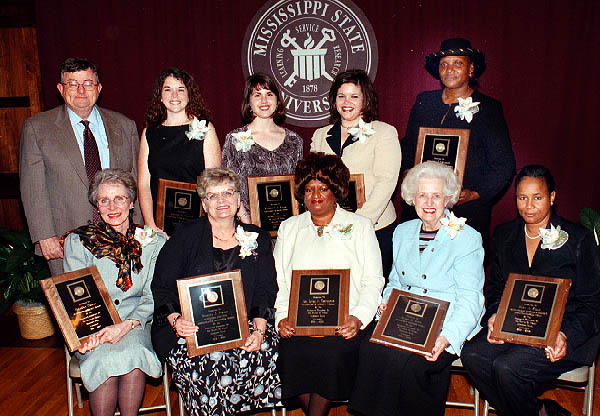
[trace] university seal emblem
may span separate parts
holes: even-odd
[[[348,69],[364,69],[374,81],[377,69],[378,59],[377,44],[373,29],[364,14],[355,4],[348,0],[269,0],[255,15],[246,32],[242,50],[242,61],[245,75],[258,72],[264,72],[274,77],[279,83],[287,109],[287,123],[304,127],[318,127],[327,124],[329,113],[328,93],[331,83],[337,74]]]

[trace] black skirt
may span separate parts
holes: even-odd
[[[282,386],[282,399],[286,400],[304,393],[317,393],[327,399],[334,401],[348,400],[354,384],[358,362],[358,354],[361,340],[367,331],[363,329],[354,338],[346,340],[339,336],[317,337],[296,336],[289,338],[280,338],[279,355],[277,361],[277,368],[280,375]]]
[[[435,362],[426,361],[423,356],[410,352],[382,345],[369,342],[372,330],[365,335],[360,348],[359,366],[355,384],[348,407],[359,414],[370,415],[402,415],[443,416],[450,380],[451,363],[458,357],[446,351],[442,352]]]

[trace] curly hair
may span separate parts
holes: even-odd
[[[312,180],[317,180],[327,185],[332,192],[337,201],[343,200],[348,196],[350,173],[340,157],[334,154],[326,154],[322,152],[310,152],[304,159],[299,161],[295,170],[295,187],[294,191],[296,199],[301,201],[304,200],[305,187]]]
[[[286,117],[285,115],[286,111],[285,104],[281,95],[280,89],[275,80],[267,74],[261,73],[256,73],[249,76],[246,80],[244,92],[244,99],[242,105],[241,113],[242,123],[244,124],[248,124],[254,120],[255,116],[252,112],[250,104],[250,97],[254,90],[267,89],[277,96],[277,106],[275,111],[272,116],[274,123],[279,126],[284,122]]]
[[[181,69],[174,67],[170,67],[161,72],[154,84],[148,106],[145,113],[144,118],[146,127],[156,126],[161,124],[167,119],[167,112],[165,107],[161,100],[163,86],[166,79],[171,76],[183,83],[188,93],[189,101],[185,109],[187,115],[189,119],[196,117],[201,120],[211,120],[211,115],[209,110],[204,102],[197,84],[193,77],[187,72]]]
[[[362,112],[362,117],[365,122],[371,122],[378,119],[378,96],[368,75],[364,70],[357,69],[353,69],[338,73],[331,86],[329,91],[328,98],[330,106],[330,123],[335,123],[340,119],[340,115],[337,110],[336,105],[336,97],[341,86],[346,83],[351,83],[356,85],[360,88],[363,95]]]

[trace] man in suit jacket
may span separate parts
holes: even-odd
[[[84,159],[84,125],[82,121],[87,120],[98,149],[101,168],[122,168],[137,177],[137,158],[139,147],[139,139],[135,123],[121,114],[95,106],[102,87],[99,80],[97,67],[92,62],[79,58],[69,58],[60,67],[60,82],[56,85],[66,104],[35,115],[24,121],[20,146],[20,190],[31,239],[36,245],[36,252],[43,255],[48,261],[52,275],[62,274],[63,270],[62,262],[63,252],[59,239],[64,233],[92,221],[95,209],[88,200],[87,194],[89,185]],[[136,205],[135,220],[140,221],[139,210]]]

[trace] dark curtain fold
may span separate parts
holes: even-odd
[[[379,67],[375,84],[380,96],[380,119],[394,125],[403,136],[411,106],[420,91],[439,88],[439,83],[424,70],[424,56],[438,49],[442,39],[458,36],[467,38],[487,55],[487,70],[480,79],[481,91],[501,100],[519,167],[529,163],[539,163],[550,167],[557,180],[559,214],[576,221],[581,207],[600,209],[600,176],[597,172],[600,137],[597,120],[600,113],[600,82],[595,70],[600,67],[600,3],[596,0],[563,1],[559,0],[535,1],[509,0],[492,2],[425,0],[355,0],[373,25],[379,45]],[[84,2],[65,0],[37,2],[38,38],[45,108],[52,108],[59,103],[56,88],[59,64],[68,56],[85,56],[99,64],[103,88],[100,105],[123,113],[137,122],[141,132],[143,115],[154,79],[166,66],[180,66],[194,75],[213,114],[219,137],[223,140],[227,132],[241,125],[239,114],[244,82],[241,64],[241,50],[244,33],[254,14],[264,3],[259,0],[192,0],[180,1],[148,0]],[[494,209],[493,225],[515,217],[512,187]],[[303,136],[307,147],[313,130],[292,127]],[[395,201],[399,207],[400,198],[398,191]]]

